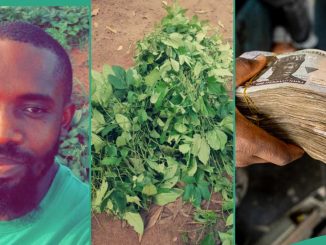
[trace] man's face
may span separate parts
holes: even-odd
[[[290,62],[286,63],[282,66],[280,68],[281,71],[279,72],[283,74],[283,76],[288,77],[294,73],[298,69],[300,65],[294,62]]]
[[[7,40],[0,40],[0,158],[0,193],[14,194],[18,190],[24,191],[25,186],[36,186],[38,181],[52,165],[54,157],[57,152],[58,144],[61,128],[69,124],[72,116],[69,106],[64,104],[63,89],[62,82],[57,81],[56,66],[58,61],[56,55],[46,49],[39,48],[29,44]]]

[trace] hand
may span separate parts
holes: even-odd
[[[281,166],[291,162],[301,157],[305,152],[297,146],[283,142],[252,123],[247,119],[236,109],[236,163],[237,167],[243,167],[257,163],[265,163],[269,162]],[[236,85],[237,87],[251,78],[263,69],[266,65],[266,58],[263,56],[259,56],[254,60],[250,60],[242,58],[237,58],[236,63]]]

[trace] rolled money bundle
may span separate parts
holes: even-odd
[[[326,51],[308,49],[291,53],[274,56],[265,52],[263,54],[268,57],[268,65],[262,72],[242,86],[238,87],[236,91],[236,103],[238,108],[245,116],[256,124],[275,136],[288,142],[293,143],[301,147],[312,157],[326,163]],[[249,58],[253,58],[260,53],[256,51],[243,54],[243,57]]]

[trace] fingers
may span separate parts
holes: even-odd
[[[263,69],[266,65],[267,61],[265,56],[260,55],[255,59],[253,60],[242,58],[241,57],[236,59],[236,84],[237,88],[239,86],[254,76]]]
[[[236,158],[236,167],[246,167],[253,164],[267,163],[267,161],[258,157],[252,156],[248,156],[240,152],[238,153],[237,151]]]
[[[238,111],[236,111],[236,143],[237,165],[241,167],[256,163],[261,163],[270,162],[281,166],[291,162],[301,157],[305,153],[302,149],[294,145],[288,144],[282,141],[271,135],[262,129],[253,124],[248,120]]]

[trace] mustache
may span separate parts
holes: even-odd
[[[29,164],[33,162],[34,161],[34,157],[33,154],[19,148],[16,144],[11,143],[7,143],[5,144],[0,144],[0,156],[7,158],[14,161],[17,161],[23,164]]]

